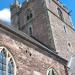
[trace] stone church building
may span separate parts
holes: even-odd
[[[20,6],[18,0],[15,0],[14,4],[12,4],[10,8],[11,10],[11,19],[12,25],[10,26],[5,26],[4,24],[0,23],[0,75],[71,75],[69,71],[70,68],[66,66],[71,57],[72,56],[75,54],[75,31],[72,27],[72,22],[70,16],[70,14],[67,8],[58,1],[60,0],[27,0],[23,2],[22,6]]]

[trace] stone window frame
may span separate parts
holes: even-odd
[[[6,47],[2,46],[0,46],[0,53],[4,51],[5,55],[6,53],[5,58],[6,62],[5,65],[6,63],[5,70],[5,75],[10,75],[7,73],[13,74],[11,75],[16,75],[16,64],[14,59],[12,55]],[[9,63],[13,64],[14,68],[13,69],[13,73],[12,73],[8,71],[8,67]],[[3,68],[2,71],[4,71]],[[1,64],[3,64],[2,62]]]
[[[57,9],[58,11],[58,15],[60,19],[64,21],[62,10],[58,7]]]
[[[64,24],[64,31],[66,34],[66,26]]]
[[[27,17],[27,21],[31,20],[33,18],[33,14],[31,9],[29,8],[28,7],[26,14],[27,12],[27,16],[25,17]]]
[[[30,21],[28,28],[28,32],[31,37],[33,33],[33,27],[31,22]],[[31,31],[30,29],[31,27]]]
[[[57,71],[53,68],[51,67],[52,68],[48,68],[47,73],[46,75],[54,75],[58,75]],[[52,74],[53,71],[54,74]],[[49,73],[50,73],[51,74],[49,74]]]

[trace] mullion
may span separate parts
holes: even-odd
[[[3,52],[2,54],[2,75],[3,75]]]
[[[9,61],[9,66],[8,66],[10,69],[10,73],[8,70],[8,73],[13,74],[12,71],[12,65]]]
[[[2,52],[2,74],[3,75],[4,71],[6,72],[6,68],[7,67],[3,67],[5,65],[6,66],[6,64],[3,63],[3,61],[4,59],[5,61],[4,56]],[[5,68],[5,70],[3,69]]]

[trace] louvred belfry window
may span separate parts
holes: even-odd
[[[29,20],[33,17],[32,12],[30,9],[27,9],[27,20]]]

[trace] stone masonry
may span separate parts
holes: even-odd
[[[75,54],[75,45],[74,47],[75,43],[75,31],[72,27],[72,23],[70,17],[69,12],[65,7],[65,6],[61,4],[58,0],[33,0],[34,1],[30,1],[26,3],[26,2],[23,3],[21,9],[20,7],[16,5],[15,9],[14,6],[11,11],[11,14],[15,14],[11,16],[12,23],[13,25],[11,26],[14,26],[18,28],[20,28],[20,30],[24,32],[30,36],[29,33],[29,28],[31,25],[32,29],[32,36],[36,38],[34,39],[36,39],[42,43],[53,51],[56,51],[58,54],[59,55],[64,58],[68,60],[69,60],[72,55],[75,55],[74,52]],[[27,21],[27,9],[31,9],[33,15],[32,19],[31,19]],[[60,19],[58,13],[58,9],[57,11],[58,7],[60,9],[63,15],[63,20]],[[16,14],[14,13],[12,12],[16,12]],[[17,9],[16,11],[14,10]],[[66,50],[66,55],[65,53]],[[18,22],[19,20],[19,24]]]
[[[10,28],[8,28],[4,26],[2,27],[0,27],[0,46],[5,46],[11,53],[15,61],[16,65],[16,75],[46,75],[47,73],[48,68],[52,68],[51,67],[55,69],[57,71],[58,75],[67,75],[67,73],[66,69],[67,67],[65,69],[66,63],[67,61],[62,58],[61,58],[57,55],[54,56],[54,54],[46,51],[45,49],[40,48],[40,47],[35,45],[30,42],[28,42],[28,41],[21,38],[20,37],[22,37],[22,36],[19,37],[20,34],[20,33],[23,34],[23,33],[17,30],[13,29],[13,30]],[[27,37],[25,36],[23,37],[25,38]],[[1,24],[0,26],[2,26]]]
[[[75,55],[75,35],[75,31],[72,27],[72,22],[69,13],[68,9],[65,9],[67,8],[58,1],[60,0],[27,0],[22,4],[21,8],[19,4],[15,2],[12,6],[11,4],[11,17],[12,25],[11,27],[5,26],[2,24],[0,24],[0,46],[3,46],[7,48],[12,55],[15,61],[16,65],[16,75],[48,75],[47,72],[47,71],[49,68],[53,68],[57,73],[56,75],[70,75],[68,71],[68,69],[67,64],[71,57],[71,56]],[[62,20],[60,17],[61,15],[63,18]],[[30,16],[28,15],[29,13],[30,15]],[[59,11],[57,10],[60,9]],[[60,15],[59,13],[60,11]]]

